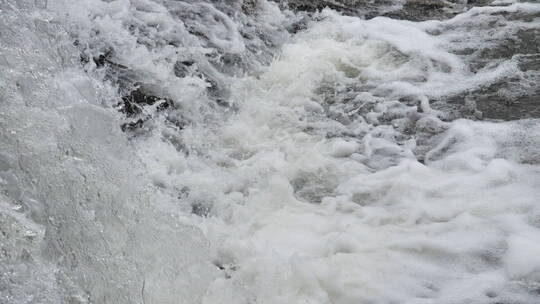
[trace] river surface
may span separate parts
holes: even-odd
[[[540,4],[532,1],[337,0],[333,1],[201,0],[0,0],[0,303],[74,303],[287,304],[540,304]]]

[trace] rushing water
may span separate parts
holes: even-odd
[[[197,1],[193,0],[0,0],[0,303],[190,303],[429,304],[540,304],[540,4],[530,1],[342,1],[294,1],[278,3],[262,0]]]

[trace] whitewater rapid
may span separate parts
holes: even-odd
[[[538,40],[535,33],[540,33],[540,3],[497,0],[485,7],[461,7],[452,19],[417,22],[381,17],[366,19],[328,9],[314,13],[295,12],[270,1],[68,0],[30,1],[0,0],[0,303],[268,303],[353,304],[363,303],[540,304],[540,121],[538,117]],[[502,99],[522,102],[523,112],[504,109]],[[501,111],[511,111],[503,121]],[[405,1],[394,1],[397,10]]]

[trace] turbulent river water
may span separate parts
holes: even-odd
[[[495,1],[363,0],[274,2],[261,0],[0,0],[0,303],[44,303],[363,304],[540,304],[540,4],[535,1],[499,0]]]

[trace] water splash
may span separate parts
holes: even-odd
[[[538,70],[536,65],[539,4],[507,2],[469,9],[462,3],[453,4],[448,20],[416,22],[378,17],[367,20],[328,10],[310,13],[294,12],[268,1],[69,1],[5,1],[0,4],[1,75],[0,91],[4,105],[0,115],[1,244],[0,300],[10,303],[399,303],[535,303],[539,297],[539,236],[540,132],[535,112]],[[383,11],[406,8],[401,1],[383,4]],[[503,106],[500,101],[518,102],[519,110]],[[514,122],[481,121],[502,116]]]

